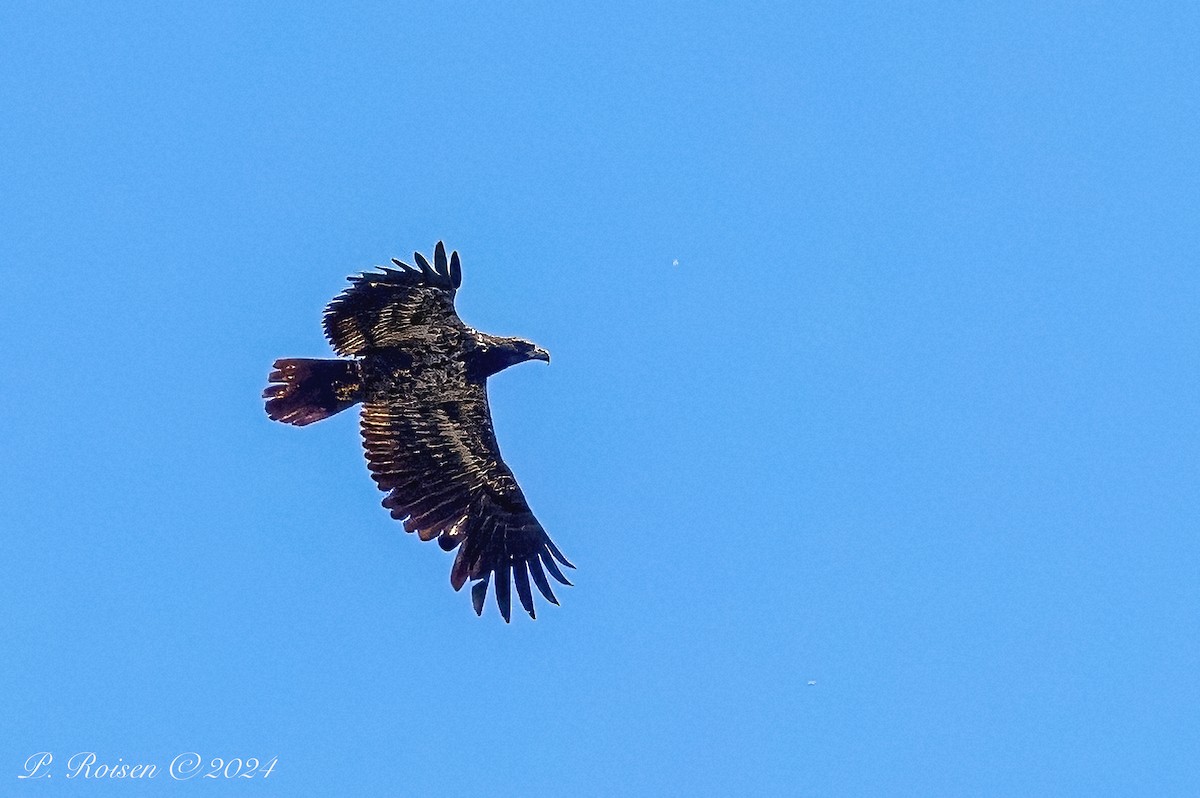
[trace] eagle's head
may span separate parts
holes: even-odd
[[[540,360],[550,363],[550,354],[530,341],[518,338],[505,338],[497,349],[504,363],[503,368],[530,360]]]
[[[530,341],[522,339],[514,339],[517,349],[521,356],[520,362],[527,360],[541,360],[548,363],[550,362],[550,356],[549,352]]]
[[[550,363],[550,354],[532,342],[521,338],[492,336],[480,333],[478,338],[477,361],[486,375],[494,374],[513,365],[531,360],[540,360]]]

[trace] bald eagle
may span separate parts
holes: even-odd
[[[486,391],[487,378],[508,367],[529,360],[550,361],[549,353],[524,339],[486,335],[462,323],[453,305],[462,277],[459,255],[437,242],[432,265],[421,253],[414,253],[415,266],[393,259],[395,265],[349,278],[351,285],[324,310],[323,329],[335,353],[347,359],[286,358],[275,361],[264,395],[269,418],[302,427],[362,403],[361,429],[368,469],[384,496],[383,506],[423,541],[436,538],[444,551],[458,550],[449,577],[456,592],[470,579],[474,611],[481,615],[489,585],[493,581],[495,601],[505,621],[509,622],[511,584],[528,614],[536,618],[530,580],[548,601],[558,604],[546,575],[570,586],[559,565],[574,568],[538,523],[512,473],[502,459],[494,432]]]

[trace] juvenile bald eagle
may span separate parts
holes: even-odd
[[[558,564],[573,568],[533,515],[512,473],[502,459],[494,433],[486,392],[487,377],[526,360],[550,360],[549,353],[526,340],[488,335],[466,326],[455,312],[454,299],[462,277],[458,252],[447,257],[443,242],[437,242],[432,265],[421,253],[414,253],[415,267],[394,259],[395,266],[349,278],[351,285],[324,310],[324,333],[337,354],[350,359],[277,359],[264,395],[268,417],[302,427],[362,402],[361,430],[369,472],[386,495],[381,504],[423,540],[437,539],[444,551],[458,550],[449,578],[456,592],[470,578],[474,611],[481,615],[489,584],[494,578],[496,603],[506,623],[510,620],[510,575],[523,608],[535,618],[530,578],[549,602],[558,604],[545,573],[570,586]]]

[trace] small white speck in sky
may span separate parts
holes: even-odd
[[[672,262],[672,265],[675,266],[679,266],[679,261],[678,259],[674,259]]]

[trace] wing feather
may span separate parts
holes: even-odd
[[[551,588],[538,559],[530,559],[527,564],[531,577],[541,593],[547,600],[556,605],[559,603]]]
[[[486,578],[475,583],[472,587],[471,591],[473,607],[477,615],[481,615],[486,597],[488,582]]]
[[[457,272],[457,280],[446,262],[444,243],[439,242],[435,251],[435,261],[440,261],[445,268],[434,269],[420,253],[414,253],[419,269],[397,260],[392,261],[398,268],[380,267],[380,271],[366,272],[350,279],[351,286],[331,301],[324,312],[323,325],[326,336],[334,350],[342,356],[360,356],[370,349],[386,347],[400,347],[413,341],[427,341],[445,334],[447,330],[465,329],[454,308],[456,292],[461,283],[461,267]],[[450,258],[452,263],[459,264],[456,251]]]
[[[563,574],[553,557],[548,555],[546,552],[541,552],[540,557],[546,569],[554,578],[562,584],[568,586],[572,586],[572,584]]]
[[[527,566],[525,562],[519,562],[513,565],[513,580],[522,606],[531,617],[536,618],[532,595],[529,582],[529,578]]]
[[[495,600],[505,621],[510,619],[512,581],[523,609],[536,618],[529,575],[547,600],[557,603],[545,577],[542,564],[557,580],[569,585],[555,561],[571,567],[534,516],[510,469],[502,460],[495,438],[484,386],[465,382],[457,386],[459,400],[423,401],[412,396],[377,397],[363,405],[362,432],[368,467],[379,488],[388,493],[382,503],[411,532],[426,540],[437,538],[444,549],[459,547],[449,578],[456,591],[471,579],[474,608],[481,613],[488,584],[495,584]]]
[[[511,610],[510,597],[510,568],[499,568],[495,573],[495,592],[494,590],[495,601],[500,612],[506,623],[510,622],[510,614]]]

